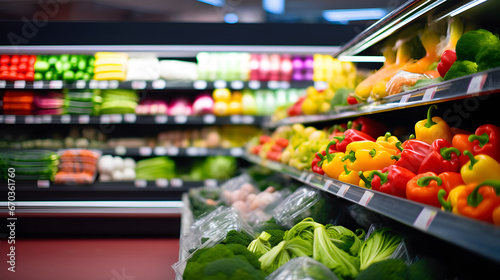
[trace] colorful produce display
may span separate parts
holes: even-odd
[[[36,62],[34,65],[34,80],[63,80],[67,81],[80,80],[91,80],[94,76],[94,64],[95,60],[94,56],[86,55],[74,55],[65,54],[61,55],[40,55],[36,57]]]
[[[300,170],[309,170],[341,181],[437,207],[463,215],[499,225],[497,215],[500,210],[500,199],[496,191],[500,178],[499,150],[500,146],[497,140],[500,128],[491,124],[480,125],[473,133],[460,132],[456,134],[441,117],[433,117],[431,112],[438,107],[434,104],[428,108],[427,118],[415,123],[415,135],[404,141],[400,140],[387,131],[384,125],[365,117],[361,117],[347,124],[346,129],[336,125],[328,130],[318,130],[313,127],[306,127],[298,124],[280,127],[270,136],[263,136],[254,140],[248,151],[265,159],[276,161],[292,166]]]

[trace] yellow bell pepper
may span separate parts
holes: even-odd
[[[461,185],[454,188],[449,192],[448,197],[445,201],[444,198],[445,194],[446,196],[446,190],[443,189],[439,190],[438,195],[438,199],[442,206],[442,209],[446,211],[451,211],[456,214],[459,214],[458,211],[457,207],[456,207],[459,194],[465,190],[465,185]]]
[[[461,173],[463,181],[467,184],[474,183],[480,183],[486,180],[500,180],[500,163],[499,163],[488,155],[480,154],[475,156],[474,157],[470,151],[465,150],[463,153],[469,157],[470,161],[465,164],[461,169]]]
[[[432,117],[432,110],[437,109],[437,105],[433,105],[429,107],[427,114],[427,119],[421,120],[415,124],[415,131],[416,139],[431,144],[437,139],[444,139],[450,143],[452,142],[453,133],[448,125],[442,118],[438,117]]]
[[[322,168],[326,175],[334,179],[338,179],[339,175],[344,171],[343,167],[344,163],[341,161],[345,154],[340,152],[339,153],[335,153],[333,154],[329,153],[330,147],[333,145],[335,145],[336,141],[331,141],[326,148],[326,157],[323,163]]]
[[[345,155],[342,159],[349,169],[360,171],[375,170],[380,170],[386,167],[396,163],[396,160],[390,158],[396,153],[394,152],[390,152],[379,144],[368,140],[366,141],[359,141],[353,142],[347,145]],[[359,178],[356,183],[356,185],[359,181]]]
[[[343,165],[343,167],[344,171],[339,175],[338,180],[342,181],[343,182],[355,185],[358,185],[360,180],[360,178],[358,174],[359,171],[347,169],[347,165]]]
[[[396,143],[400,142],[396,136],[392,136],[390,132],[388,132],[383,136],[381,136],[377,138],[376,143],[387,149],[394,150],[392,151],[396,152],[399,150],[396,145]]]

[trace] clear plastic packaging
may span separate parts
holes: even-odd
[[[237,212],[234,208],[230,207],[221,206],[209,214],[194,222],[188,233],[180,237],[180,255],[187,256],[185,259],[179,261],[172,266],[176,273],[177,279],[182,279],[182,275],[186,266],[187,262],[192,255],[199,249],[207,247],[212,247],[220,243],[226,236],[230,230],[244,231],[250,235],[255,236],[253,229],[247,223]]]
[[[325,279],[338,280],[337,276],[328,268],[321,263],[309,257],[298,257],[292,259],[282,266],[267,276],[265,280],[323,280]]]
[[[427,78],[427,76],[423,74],[413,73],[405,71],[400,71],[395,75],[387,82],[386,87],[386,91],[390,97],[390,95],[393,95],[398,94],[402,92],[403,92],[405,87],[413,86],[418,80]]]
[[[302,186],[276,206],[273,211],[273,216],[277,224],[286,228],[290,228],[304,219],[309,217],[313,218],[316,222],[324,224],[337,224],[344,213],[340,211],[340,207],[328,196],[323,194],[322,191],[306,186]]]
[[[411,258],[407,249],[404,238],[402,238],[399,244],[392,254],[391,255],[390,259],[401,259],[406,262],[404,263],[410,264],[411,262]],[[381,224],[372,224],[369,228],[365,236],[365,240],[364,241],[366,242],[370,236],[374,231],[385,227]],[[396,233],[394,232],[394,234],[398,234]]]

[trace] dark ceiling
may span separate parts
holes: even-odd
[[[327,23],[322,17],[321,11],[332,9],[377,8],[383,8],[389,11],[393,9],[398,5],[403,4],[406,0],[285,0],[285,13],[281,15],[275,15],[267,13],[262,9],[262,0],[226,0],[224,5],[220,7],[213,6],[194,0],[0,0],[0,20],[13,20],[32,19],[38,17],[43,20],[45,15],[49,20],[67,20],[84,21],[88,20],[103,21],[111,20],[130,21],[196,22],[223,22],[225,13],[233,13],[239,16],[239,22],[249,23],[276,22]]]

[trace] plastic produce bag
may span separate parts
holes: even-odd
[[[266,277],[266,280],[338,280],[335,274],[323,264],[309,257],[298,257],[292,259]]]
[[[221,206],[209,214],[194,222],[188,233],[181,236],[180,239],[180,253],[181,259],[172,266],[176,273],[178,279],[182,279],[182,275],[186,266],[188,259],[199,249],[207,247],[212,247],[223,241],[230,230],[244,231],[253,237],[255,235],[253,229],[241,217],[235,210],[234,208]]]
[[[306,186],[302,186],[276,206],[273,212],[273,216],[277,224],[289,229],[304,219],[309,217],[313,218],[316,222],[324,224],[336,224],[343,215],[338,205],[326,195],[323,194],[322,191]]]
[[[196,63],[176,60],[161,60],[159,63],[159,73],[160,77],[166,80],[196,80],[198,77],[198,68]]]
[[[393,95],[398,94],[404,91],[404,87],[409,87],[414,86],[417,81],[421,79],[426,79],[427,77],[426,75],[404,71],[400,71],[395,75],[387,82],[386,87],[386,91],[390,97],[390,95]]]
[[[276,206],[277,206],[292,193],[289,189],[282,189],[284,190],[276,191],[270,193],[266,191],[260,193],[256,195],[254,201],[250,205],[250,211],[247,216],[248,223],[251,225],[255,225],[269,220],[273,217],[273,212]]]

